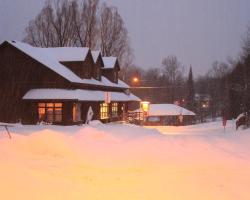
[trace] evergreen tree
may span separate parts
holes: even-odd
[[[195,96],[194,83],[193,78],[192,67],[190,67],[190,68],[187,84],[187,90],[186,105],[187,108],[192,111],[195,111]]]

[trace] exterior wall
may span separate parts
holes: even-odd
[[[92,77],[96,79],[97,80],[101,80],[101,76],[102,74],[101,70],[104,66],[101,56],[100,54],[97,60],[92,69],[93,69],[92,72]]]
[[[118,79],[120,68],[118,61],[117,61],[113,69],[108,69],[102,68],[102,75],[112,82],[114,83],[118,83]]]
[[[114,83],[118,83],[118,70],[116,69],[102,69],[102,75],[112,82]]]
[[[93,120],[99,120],[100,118],[100,102],[82,102],[81,111],[81,116],[83,123],[85,123],[87,118],[87,114],[90,106],[91,106],[94,114],[93,116]]]
[[[185,116],[184,114],[183,118],[183,122],[181,124],[180,122],[178,116],[150,116],[146,118],[146,120],[143,125],[148,126],[180,126],[191,125],[195,123],[195,116]],[[154,121],[156,122],[150,121],[149,122],[149,117],[158,117],[159,119],[159,121]]]
[[[140,102],[128,102],[128,109],[129,111],[133,111],[139,109],[140,109]]]
[[[95,66],[94,62],[92,58],[91,52],[89,51],[86,57],[85,61],[76,61],[66,62],[62,62],[60,63],[67,67],[77,75],[81,78],[84,79],[90,79],[91,77],[95,77],[95,74],[93,74],[93,68],[95,68]]]
[[[1,57],[0,62],[0,92],[1,96],[0,101],[0,121],[5,122],[16,122],[20,121],[23,109],[22,98],[26,92],[27,92],[31,89],[38,88],[69,88],[71,87],[69,82],[59,75],[41,64],[27,55],[17,49],[6,42],[0,46],[0,53]]]
[[[21,119],[22,124],[37,124],[38,120],[39,120],[38,117],[38,112],[37,103],[35,102],[23,102],[22,116]]]
[[[68,68],[78,76],[82,78],[83,79],[87,79],[91,78],[91,65],[85,65],[84,61],[76,61],[72,62],[59,62]]]
[[[62,118],[62,124],[65,125],[70,125],[74,124],[73,119],[73,103],[75,102],[65,102],[63,103]]]
[[[112,106],[110,102],[109,107],[109,116],[111,116],[107,119],[100,119],[100,104],[104,102],[80,102],[81,104],[81,121],[77,122],[73,122],[73,104],[78,102],[72,101],[66,101],[52,100],[48,101],[36,100],[34,101],[23,101],[22,104],[23,104],[22,109],[21,122],[24,124],[37,124],[39,121],[38,107],[38,103],[63,103],[62,112],[62,122],[60,123],[56,123],[54,124],[63,125],[69,125],[85,123],[89,107],[91,106],[94,113],[93,120],[99,120],[105,123],[113,122],[123,120],[123,114],[128,112],[128,103],[126,102],[111,102],[114,103],[118,103],[118,116],[116,117],[112,117]]]

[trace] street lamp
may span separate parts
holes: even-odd
[[[133,83],[138,83],[139,81],[140,80],[136,77],[133,78]]]

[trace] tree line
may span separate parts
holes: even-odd
[[[135,88],[134,92],[144,99],[148,100],[154,103],[173,103],[177,101],[183,106],[199,114],[199,106],[195,98],[195,94],[204,94],[211,98],[211,100],[207,114],[212,118],[220,117],[223,116],[229,119],[236,118],[240,113],[247,112],[250,114],[250,26],[249,26],[242,40],[242,50],[239,57],[236,59],[228,58],[227,62],[221,62],[215,61],[205,75],[200,76],[193,80],[192,68],[190,67],[188,76],[185,72],[189,69],[179,62],[176,56],[169,56],[163,59],[161,67],[153,68],[147,70],[137,67],[130,67],[126,77],[126,81],[135,87],[139,85],[139,89]],[[140,82],[134,83],[131,77],[133,77],[138,75]]]
[[[102,3],[98,0],[47,0],[44,6],[38,15],[32,20],[29,23],[25,30],[25,36],[23,41],[38,47],[66,47],[64,46],[88,47],[92,50],[101,50],[103,56],[113,56],[118,57],[124,71],[133,61],[133,54],[130,45],[128,33],[123,20],[116,7],[107,5],[106,3]]]

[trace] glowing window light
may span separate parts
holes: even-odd
[[[142,111],[148,113],[149,112],[149,108],[150,102],[146,101],[141,102],[141,105],[140,106]]]

